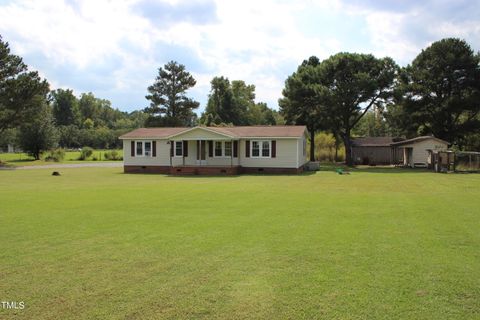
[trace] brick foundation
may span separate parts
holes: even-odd
[[[250,174],[298,174],[304,171],[303,166],[299,168],[281,168],[259,167],[243,167],[239,166],[229,167],[199,166],[172,167],[168,166],[140,166],[124,165],[124,173],[149,173],[179,175],[227,175]]]
[[[170,174],[175,175],[238,175],[240,172],[240,166],[228,167],[224,167],[202,166],[187,166],[183,167],[170,167]]]
[[[303,166],[299,167],[301,168],[283,168],[261,167],[242,167],[241,169],[241,173],[250,174],[298,174],[303,172],[304,170]]]

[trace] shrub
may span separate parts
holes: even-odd
[[[61,148],[56,148],[58,149],[52,149],[47,152],[44,157],[44,160],[47,161],[60,162],[64,160],[65,156],[65,150]]]
[[[321,132],[316,134],[315,139],[315,160],[323,162],[335,162],[335,138],[332,134]],[[343,143],[339,143],[338,148],[338,152],[336,161],[343,161],[345,157],[345,151],[343,145]]]
[[[104,153],[105,160],[122,160],[122,158],[116,150],[111,150],[113,151],[108,151]]]
[[[83,147],[80,154],[79,160],[85,160],[89,158],[93,153],[93,149],[89,147]]]
[[[97,159],[98,161],[97,156],[94,155],[92,158],[93,161],[97,161]]]

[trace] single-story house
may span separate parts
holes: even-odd
[[[401,150],[403,154],[403,160],[402,164],[405,166],[414,167],[427,167],[430,161],[429,157],[431,157],[431,151],[440,151],[447,150],[449,143],[433,136],[421,136],[415,138],[392,143],[392,147],[397,150]]]
[[[232,174],[265,172],[266,173],[298,173],[302,171],[307,160],[306,147],[308,133],[305,126],[248,126],[226,127],[198,127],[141,128],[125,134],[119,138],[123,140],[124,162],[124,172],[129,173],[197,174]]]
[[[391,145],[395,142],[400,141],[404,139],[393,137],[360,137],[352,140],[352,145],[351,149],[352,153],[352,158],[355,164],[372,165],[382,165],[393,164],[395,159],[400,159],[404,152],[398,152],[395,154],[395,149]]]

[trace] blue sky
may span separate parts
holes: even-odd
[[[480,48],[480,0],[397,1],[391,0],[378,1],[344,0],[319,1],[255,0],[232,1],[226,0],[141,0],[109,1],[100,0],[84,1],[77,0],[11,1],[0,0],[0,32],[4,41],[8,41],[14,53],[22,56],[31,69],[38,70],[50,83],[52,88],[71,88],[77,93],[92,92],[98,97],[111,100],[113,106],[126,111],[144,108],[149,104],[145,97],[149,85],[153,83],[158,68],[172,59],[184,64],[197,80],[197,85],[188,93],[202,103],[199,112],[203,111],[209,92],[211,79],[215,76],[225,76],[232,80],[243,80],[256,86],[256,101],[268,102],[269,107],[278,108],[277,102],[285,80],[303,60],[313,55],[323,59],[340,51],[371,53],[379,57],[390,56],[401,65],[406,65],[424,48],[433,42],[445,37],[458,37],[466,40],[477,52]]]

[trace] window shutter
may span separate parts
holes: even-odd
[[[131,141],[131,157],[135,157],[135,141]]]
[[[156,157],[156,141],[153,141],[152,144],[152,156],[155,157]]]
[[[209,157],[213,157],[213,141],[209,140],[211,141],[207,141],[209,142]]]
[[[196,148],[197,152],[196,157],[197,160],[200,160],[200,142],[198,139],[196,142]]]
[[[272,140],[271,143],[271,149],[272,147],[271,153],[271,157],[274,158],[276,157],[276,140]]]
[[[238,156],[238,141],[233,141],[233,157],[237,158]]]
[[[173,157],[174,155],[174,146],[175,142],[174,141],[170,141],[170,156]]]
[[[250,140],[246,140],[246,146],[245,155],[248,159],[250,156]]]
[[[184,157],[188,157],[188,142],[189,141],[185,140],[183,142],[183,155]]]

